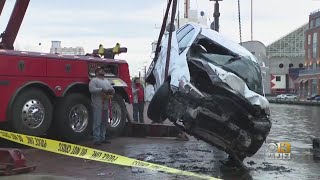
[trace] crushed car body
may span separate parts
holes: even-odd
[[[156,122],[162,122],[167,119],[187,133],[216,147],[228,153],[234,159],[242,162],[244,158],[254,155],[259,149],[265,140],[271,128],[271,122],[269,116],[269,101],[262,95],[264,94],[261,71],[257,59],[248,51],[240,45],[224,37],[217,32],[199,25],[190,23],[173,32],[172,35],[170,59],[167,78],[165,74],[168,38],[166,36],[162,39],[160,52],[149,74],[154,80],[154,84],[156,91],[154,96],[150,103],[148,110],[148,117]]]

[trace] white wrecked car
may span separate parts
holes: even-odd
[[[158,57],[153,62],[150,67],[148,74],[147,81],[155,86],[156,91],[154,96],[150,103],[148,110],[148,117],[156,122],[162,122],[167,118],[182,130],[195,137],[215,146],[229,154],[231,159],[241,163],[244,158],[255,154],[261,146],[269,133],[271,126],[271,122],[269,118],[269,103],[263,95],[262,75],[256,58],[248,51],[238,44],[223,37],[218,33],[208,28],[202,27],[196,24],[188,24],[175,31],[172,34],[171,52],[167,78],[165,78],[165,72],[168,38],[164,38],[161,44],[161,50]]]

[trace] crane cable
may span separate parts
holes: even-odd
[[[238,13],[239,27],[239,32],[240,40],[240,44],[242,44],[242,39],[241,24],[241,19],[240,4],[240,0],[238,0]]]

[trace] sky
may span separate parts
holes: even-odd
[[[31,0],[15,44],[16,49],[23,50],[49,52],[52,40],[61,40],[63,47],[68,47],[83,46],[86,52],[91,52],[101,44],[105,47],[112,47],[118,42],[123,46],[128,48],[128,52],[117,57],[128,61],[131,75],[137,75],[138,71],[151,62],[151,43],[157,39],[161,24],[164,11],[166,4],[166,0],[119,0],[115,1],[107,0],[56,0],[52,1],[46,0]],[[260,41],[267,45],[275,41],[290,32],[308,22],[308,17],[310,12],[320,9],[320,0],[306,0],[302,1],[294,0],[253,0],[253,39]],[[223,0],[220,4],[220,32],[225,36],[239,43],[239,33],[237,4],[237,0]],[[251,29],[250,22],[250,0],[241,0],[242,41],[249,41]],[[198,9],[199,12],[204,11],[209,18],[209,22],[213,20],[212,16],[214,8],[214,3],[207,0],[191,0],[191,9]],[[15,0],[7,0],[1,16],[0,25],[1,32],[4,30],[14,4]],[[183,6],[183,0],[180,0],[180,10]]]

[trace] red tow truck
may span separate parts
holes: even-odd
[[[0,52],[0,122],[7,122],[14,131],[19,133],[38,136],[46,134],[49,130],[60,136],[64,139],[71,142],[76,142],[85,138],[91,130],[90,105],[90,94],[88,90],[88,85],[90,78],[94,77],[94,72],[97,67],[103,67],[109,72],[106,76],[113,85],[116,91],[112,104],[112,117],[109,129],[110,133],[117,134],[121,133],[125,126],[127,113],[125,102],[132,103],[132,95],[131,84],[127,62],[123,60],[110,59],[87,56],[76,56],[42,53],[19,51],[15,51],[13,45],[27,9],[30,0],[17,0],[6,28],[1,35]],[[5,0],[0,1],[0,15],[5,4]]]

